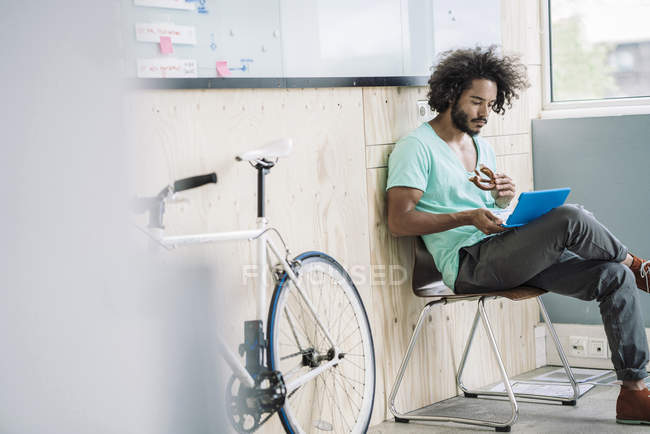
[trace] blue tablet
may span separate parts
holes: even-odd
[[[570,188],[562,188],[558,189],[544,190],[529,192],[521,192],[517,205],[511,213],[508,209],[505,213],[497,211],[493,213],[506,222],[500,226],[509,228],[522,226],[533,220],[538,218],[553,209],[564,204],[571,190]]]

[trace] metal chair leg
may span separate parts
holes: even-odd
[[[506,372],[504,364],[502,359],[492,330],[485,309],[484,302],[485,298],[482,296],[478,303],[478,307],[489,341],[496,357],[509,400],[511,404],[512,411],[512,415],[510,420],[503,425],[506,426],[510,426],[516,422],[518,415],[518,406],[510,382],[509,378]]]
[[[573,390],[573,395],[569,397],[562,397],[534,394],[514,393],[515,397],[520,398],[559,402],[565,405],[575,405],[580,394],[579,389],[558,337],[546,310],[540,297],[536,297],[539,304],[542,315],[554,341],[556,347],[561,359],[570,382],[554,382],[550,384],[559,385],[565,384],[571,385]],[[507,392],[498,392],[474,390],[468,390],[462,383],[460,374],[457,379],[458,385],[464,393],[466,397],[478,397],[479,395],[488,396],[508,396]],[[540,381],[532,382],[520,381],[520,383],[539,384],[549,384],[549,382]],[[470,340],[466,349],[466,353],[469,351]],[[465,354],[461,363],[464,364]],[[470,339],[474,336],[471,333]]]
[[[568,405],[575,405],[580,395],[580,391],[567,358],[563,350],[561,343],[552,323],[541,298],[542,297],[536,297],[545,323],[551,335],[568,378],[573,391],[573,396],[562,401],[563,404]],[[568,383],[559,383],[563,385]]]
[[[514,394],[499,350],[485,308],[485,301],[487,297],[481,297],[478,301],[477,311],[474,320],[466,346],[459,367],[457,378],[457,385],[463,392],[465,397],[471,398],[475,398],[479,395],[490,395],[507,396],[511,405],[512,412],[510,420],[506,422],[492,424],[489,426],[505,428],[515,423],[518,417],[518,405],[515,398],[516,394]],[[506,392],[472,391],[465,387],[462,381],[462,375],[470,349],[474,339],[479,318],[481,319],[493,352],[497,361]]]
[[[424,306],[420,314],[417,324],[411,337],[407,351],[402,362],[394,385],[389,396],[389,407],[391,412],[395,417],[397,419],[405,419],[406,415],[401,414],[395,407],[395,399],[403,378],[404,374],[409,362],[423,323],[425,316],[434,304],[443,303],[447,301],[443,299],[439,299],[428,303]]]
[[[484,297],[481,297],[478,302],[478,308],[469,338],[473,338],[478,321],[479,316],[481,317],[493,350],[499,364],[500,370],[510,401],[512,410],[512,414],[509,420],[502,422],[479,419],[460,418],[445,416],[433,416],[413,415],[401,413],[395,408],[394,401],[405,371],[409,361],[423,322],[424,317],[433,305],[440,302],[446,302],[446,300],[438,300],[427,304],[423,309],[413,334],[406,354],[403,360],[394,386],[389,397],[389,407],[397,422],[408,422],[412,420],[419,421],[432,421],[451,422],[491,427],[499,431],[509,431],[511,425],[516,422],[518,415],[518,407],[506,372],[493,334],[484,307]],[[469,350],[467,345],[466,350],[463,357],[465,358]]]
[[[456,377],[457,386],[462,390],[466,397],[476,397],[476,395],[472,394],[464,385],[462,382],[462,377],[466,363],[467,358],[472,344],[474,339],[477,327],[480,317],[480,312],[477,305],[477,308],[467,341],[461,358]]]

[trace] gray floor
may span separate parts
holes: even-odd
[[[615,407],[619,386],[595,386],[578,400],[577,406],[564,406],[553,403],[532,403],[519,401],[519,419],[512,427],[512,432],[577,433],[632,433],[639,432],[650,434],[650,426],[628,426],[615,423]],[[481,398],[473,398],[455,397],[418,410],[413,413],[424,414],[434,412],[452,416],[506,419],[510,414],[510,406],[508,402]],[[375,434],[404,433],[437,433],[441,432],[466,433],[481,431],[496,432],[491,428],[448,423],[421,422],[399,423],[390,420],[370,428],[369,433]],[[525,378],[538,374],[549,368],[543,368],[521,376]]]

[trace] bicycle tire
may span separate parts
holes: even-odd
[[[362,433],[367,431],[373,407],[376,374],[373,343],[369,321],[360,296],[351,278],[339,263],[324,253],[312,251],[298,255],[295,259],[300,261],[299,282],[343,356],[339,364],[322,373],[287,396],[285,403],[278,414],[287,433],[301,433],[319,430],[324,431]],[[268,349],[268,358],[270,369],[281,371],[286,383],[311,369],[310,363],[317,355],[324,356],[329,345],[288,276],[284,273],[278,281],[273,294],[267,323]],[[322,274],[320,285],[316,276]],[[292,350],[286,350],[286,346],[292,346]],[[307,351],[310,346],[314,352]]]

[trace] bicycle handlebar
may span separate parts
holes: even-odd
[[[215,172],[212,173],[185,178],[175,181],[173,186],[174,192],[178,192],[195,188],[211,183],[217,183],[217,176]]]
[[[163,228],[162,222],[165,209],[165,201],[169,198],[172,193],[192,189],[211,183],[217,183],[217,174],[213,172],[205,175],[201,175],[180,179],[174,182],[173,187],[169,186],[164,188],[159,194],[153,197],[148,197],[136,198],[132,200],[132,210],[137,213],[149,212],[149,228]]]

